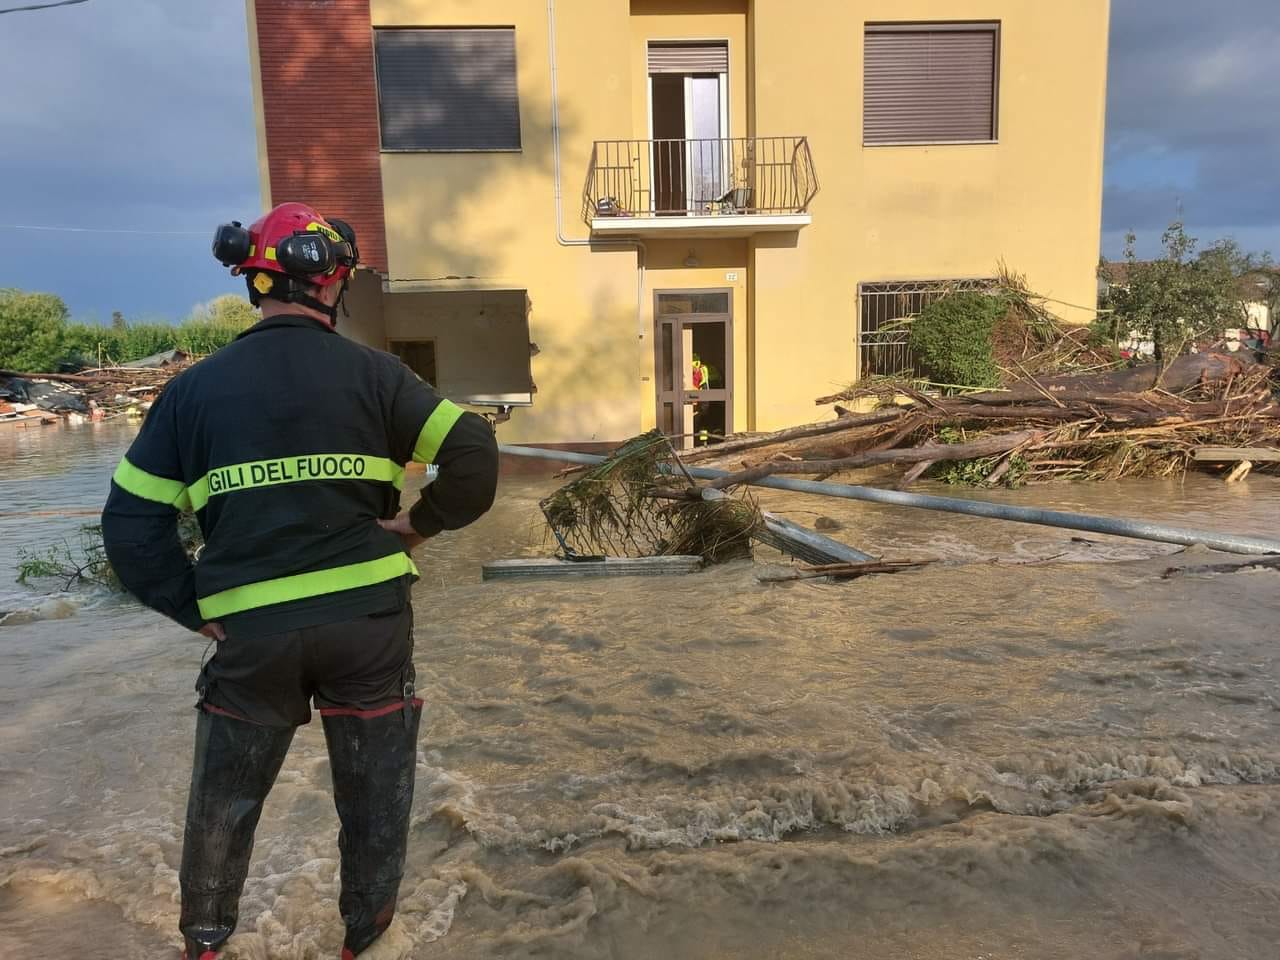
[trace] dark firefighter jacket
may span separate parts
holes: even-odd
[[[408,460],[437,464],[439,472],[410,511],[412,525],[423,537],[470,524],[493,504],[497,475],[497,448],[489,422],[444,400],[394,356],[362,346],[303,316],[278,316],[263,321],[168,384],[115,473],[102,520],[107,555],[124,586],[147,605],[193,630],[218,620],[246,635],[273,633],[395,609],[405,601],[409,581],[418,575],[398,536],[379,527],[374,520],[396,516]],[[206,542],[196,564],[189,563],[176,531],[179,510],[193,509]]]

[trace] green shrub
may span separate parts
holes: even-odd
[[[61,357],[68,310],[61,298],[49,293],[30,293],[14,289],[0,289],[0,368],[22,371],[46,371],[52,369]]]
[[[932,382],[949,385],[981,387],[998,385],[999,371],[993,356],[993,331],[998,320],[1007,312],[1008,306],[1003,298],[972,292],[953,293],[927,305],[914,320],[911,327],[910,344],[926,375]]]

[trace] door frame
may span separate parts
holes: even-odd
[[[653,44],[675,43],[688,44],[724,44],[726,52],[726,70],[718,74],[720,95],[720,139],[730,140],[730,119],[731,113],[729,80],[734,66],[732,58],[732,45],[729,36],[713,37],[650,37],[645,40],[646,61],[649,47]],[[651,180],[649,192],[649,212],[655,212],[657,208],[657,189],[653,179],[656,169],[656,155],[654,147],[653,96],[653,74],[649,73],[646,62],[645,79],[647,130],[647,138],[649,145],[649,167]],[[686,81],[684,85],[685,105],[685,139],[688,139],[688,125],[690,90],[687,80],[690,75],[684,74]]]
[[[684,424],[684,408],[690,397],[702,394],[724,394],[723,398],[706,397],[709,402],[723,402],[725,406],[725,435],[733,434],[734,428],[734,291],[732,287],[699,287],[655,288],[653,292],[653,319],[655,374],[653,381],[655,386],[654,402],[657,428],[662,431],[664,402],[673,403],[673,425],[676,439],[692,436],[692,423]],[[683,355],[683,328],[686,324],[713,323],[725,324],[724,390],[690,391],[683,389],[686,367]],[[662,295],[711,294],[724,293],[727,299],[727,311],[723,313],[703,313],[663,314],[659,313],[659,300]],[[664,401],[663,381],[662,328],[664,324],[672,324],[673,400]]]

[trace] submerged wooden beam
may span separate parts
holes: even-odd
[[[765,512],[763,528],[755,532],[756,539],[794,557],[812,564],[855,563],[867,562],[875,559],[870,555],[771,513]]]
[[[540,558],[497,560],[482,564],[482,580],[503,579],[563,578],[637,576],[683,575],[698,571],[703,565],[702,557],[679,555],[638,558],[606,558],[602,560],[569,561],[561,559]]]
[[[763,524],[753,533],[753,538],[794,557],[812,564],[859,563],[877,559],[870,555],[767,511],[762,511]],[[728,499],[728,495],[721,490],[709,486],[696,489],[696,493],[705,501]]]

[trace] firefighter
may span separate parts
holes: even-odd
[[[180,871],[180,927],[188,960],[211,960],[233,932],[260,812],[299,725],[309,722],[313,703],[322,718],[340,824],[340,912],[346,927],[343,958],[357,956],[386,930],[394,912],[405,856],[422,701],[414,695],[412,582],[418,576],[409,551],[429,537],[476,521],[494,502],[498,459],[492,428],[483,417],[460,410],[393,357],[336,335],[336,315],[359,254],[353,229],[300,203],[285,203],[246,229],[233,222],[215,233],[214,255],[244,279],[263,318],[232,343],[169,382],[116,471],[102,518],[107,555],[124,585],[143,603],[214,642],[215,652],[199,673],[194,759]],[[438,475],[409,511],[397,514],[407,461],[438,464]],[[180,542],[176,523],[182,510],[194,511],[206,543],[193,566]]]
[[[705,363],[701,361],[698,354],[694,353],[692,359],[691,381],[695,392],[710,389],[711,373],[711,368]],[[692,405],[695,446],[706,446],[709,442],[710,434],[703,424],[706,418],[706,409],[701,403],[694,401]]]

